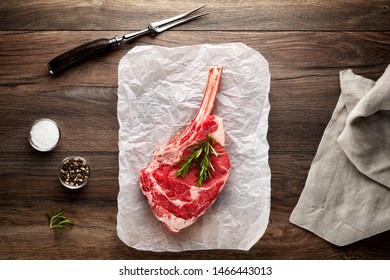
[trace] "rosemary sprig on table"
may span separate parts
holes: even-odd
[[[50,229],[56,230],[61,233],[62,230],[71,229],[72,229],[75,222],[74,220],[66,218],[63,213],[63,212],[62,208],[60,211],[56,212],[53,214],[47,213],[47,216],[49,221],[49,225]]]
[[[181,168],[176,172],[176,176],[180,176],[185,177],[188,173],[189,169],[194,165],[198,165],[200,170],[198,176],[197,184],[199,187],[203,185],[203,182],[207,180],[211,175],[211,170],[215,171],[211,161],[210,156],[213,155],[218,156],[218,154],[215,150],[212,144],[215,141],[212,136],[208,135],[208,137],[204,141],[198,142],[200,143],[187,149],[191,151],[189,155],[182,159],[181,163]]]

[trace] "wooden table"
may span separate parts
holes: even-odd
[[[144,28],[147,22],[165,18],[200,5],[200,1],[93,1],[3,0],[0,5],[0,259],[386,259],[390,258],[390,231],[342,248],[336,247],[313,234],[290,223],[288,219],[300,196],[312,161],[325,128],[331,116],[340,93],[339,71],[350,68],[356,73],[377,80],[390,62],[390,4],[388,0],[324,1],[319,0],[305,1],[254,1],[209,1],[206,10],[211,14],[201,20],[184,25],[153,38],[145,36],[133,43],[125,44],[109,54],[92,59],[57,76],[49,75],[46,64],[53,57],[84,42],[103,37],[108,38]],[[266,233],[250,251],[219,250],[155,253],[136,250],[128,247],[117,238],[116,227],[118,180],[118,125],[116,111],[118,61],[135,45],[159,45],[173,47],[194,44],[235,42],[243,42],[258,51],[269,61],[272,78],[270,94],[271,110],[269,120],[270,165],[272,172],[272,192],[270,221]],[[83,156],[89,160],[93,175],[87,188],[74,192],[61,187],[57,178],[57,165],[65,157],[74,154]],[[58,122],[62,130],[62,138],[59,146],[52,152],[45,154],[34,151],[26,140],[29,128],[34,119],[48,117]],[[55,211],[64,208],[67,215],[77,220],[77,227],[61,236],[51,231],[47,226],[46,212]]]

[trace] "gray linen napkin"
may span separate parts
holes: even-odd
[[[331,119],[325,130],[316,155],[312,163],[304,189],[298,202],[290,217],[290,222],[311,231],[326,240],[338,246],[343,246],[388,230],[390,229],[390,64],[377,82],[355,74],[350,70],[340,71],[341,94]]]

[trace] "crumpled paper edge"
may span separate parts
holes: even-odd
[[[266,76],[267,84],[265,89],[262,89],[265,93],[262,111],[259,121],[262,126],[262,130],[257,132],[254,136],[260,139],[262,145],[258,147],[261,151],[261,162],[256,162],[260,165],[258,167],[265,175],[256,182],[261,185],[252,187],[258,189],[263,195],[264,201],[258,202],[263,204],[261,212],[250,228],[250,230],[255,232],[252,238],[243,242],[235,240],[227,245],[217,240],[211,241],[211,245],[204,246],[197,240],[190,245],[186,244],[187,241],[183,239],[182,233],[173,235],[160,225],[161,223],[155,219],[149,208],[149,215],[152,216],[154,225],[158,223],[158,227],[162,232],[155,231],[153,234],[161,235],[162,246],[151,247],[146,236],[138,236],[137,240],[129,238],[121,229],[121,223],[129,223],[136,227],[138,222],[127,219],[126,214],[122,213],[124,209],[134,209],[134,205],[127,205],[126,202],[121,201],[121,195],[127,187],[127,182],[123,183],[124,179],[123,172],[128,166],[124,161],[125,156],[122,152],[121,147],[121,139],[127,132],[121,131],[124,125],[118,113],[118,120],[120,125],[119,156],[120,176],[119,174],[120,190],[118,196],[118,236],[123,242],[129,246],[139,250],[158,251],[156,252],[167,251],[202,250],[211,249],[228,249],[249,250],[263,235],[267,227],[268,223],[270,208],[270,182],[271,174],[268,162],[268,154],[269,146],[266,138],[268,130],[268,118],[270,107],[268,97],[270,86],[270,76],[268,66],[268,62],[256,51],[240,43],[228,43],[230,44],[208,45],[200,45],[180,47],[192,49],[197,48],[199,53],[203,51],[207,52],[207,48],[241,48],[253,55],[258,57],[259,61],[266,64],[266,70],[263,74]],[[226,198],[227,188],[237,188],[236,184],[229,183],[231,175],[229,176],[228,182],[220,196],[217,200],[210,208],[206,214],[191,227],[195,230],[203,225],[202,219],[210,218],[215,212],[229,212],[229,208],[224,206],[228,202]],[[122,59],[119,65],[120,69],[123,64],[128,63],[127,56],[131,54],[146,51],[151,48],[159,48],[169,53],[172,48],[159,47],[153,46],[147,46],[145,47],[136,47],[130,51]],[[121,73],[119,69],[118,93],[118,104],[123,101],[123,93],[121,96],[121,84],[120,86]],[[225,125],[227,141],[227,149],[229,154],[229,132]],[[136,186],[138,194],[132,194],[139,197],[142,194],[137,181]],[[135,206],[141,208],[146,206],[150,208],[145,199],[140,205]],[[214,113],[220,115],[217,104]],[[138,219],[142,219],[146,218],[141,215]],[[217,97],[222,95],[225,93],[219,93]],[[234,225],[235,221],[228,221]],[[206,235],[203,239],[208,239]],[[172,237],[175,241],[171,242]]]

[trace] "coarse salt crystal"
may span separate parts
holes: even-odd
[[[56,123],[49,119],[41,119],[34,122],[34,123],[30,131],[30,135],[29,139],[32,146],[39,151],[45,152],[54,149],[57,145],[59,141],[60,135],[60,131]]]

